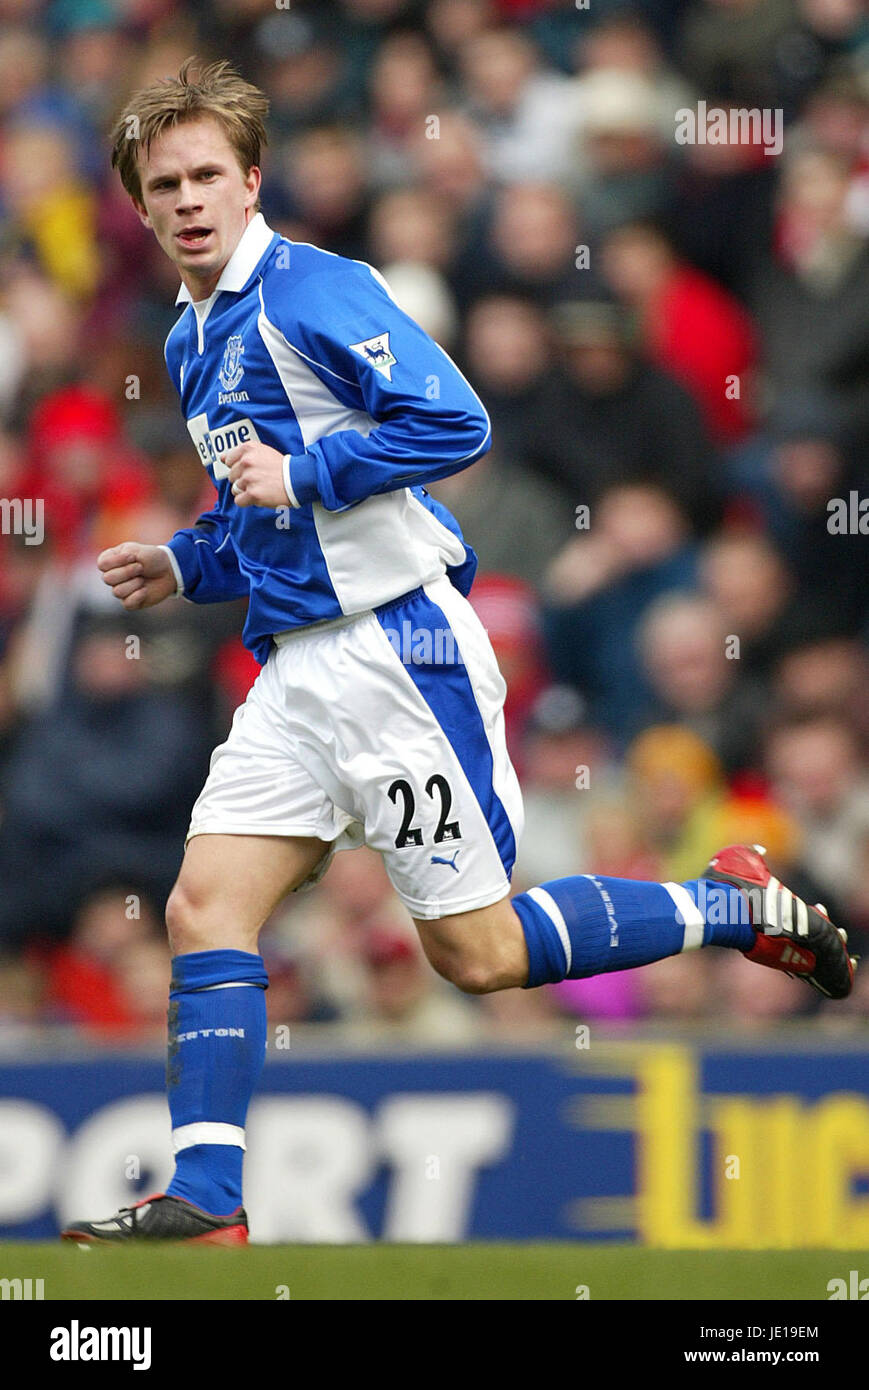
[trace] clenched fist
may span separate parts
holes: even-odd
[[[159,546],[130,542],[126,542],[102,552],[97,559],[97,566],[103,574],[103,579],[127,610],[135,610],[155,605],[176,592],[176,580],[167,553]]]
[[[222,455],[222,460],[228,469],[234,501],[238,507],[255,506],[273,509],[290,504],[283,480],[283,456],[278,450],[259,442],[250,442],[238,446]]]

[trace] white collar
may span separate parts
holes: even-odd
[[[247,225],[230,258],[224,267],[216,287],[206,302],[212,301],[221,290],[238,291],[243,289],[255,267],[263,255],[274,235],[274,231],[267,225],[262,213],[257,213]],[[190,290],[182,282],[176,300],[176,304],[193,302]]]

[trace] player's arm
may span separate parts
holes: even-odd
[[[193,526],[177,531],[162,550],[166,553],[176,581],[176,592],[197,603],[212,603],[250,596],[249,581],[239,568],[238,559],[229,530],[229,519],[217,504],[212,510],[201,515]]]
[[[491,439],[490,422],[482,403],[450,358],[395,302],[368,266],[347,261],[338,272],[301,285],[304,308],[284,338],[287,352],[299,354],[303,362],[342,403],[370,417],[368,433],[356,428],[326,433],[303,452],[282,458],[282,501],[297,505],[317,501],[329,510],[340,510],[373,495],[431,482],[463,469],[487,452]],[[277,506],[276,493],[265,486],[265,473],[274,473],[275,459],[266,456],[261,446],[245,446],[246,460],[241,450],[226,458],[243,492],[235,501]],[[266,300],[265,311],[276,332],[281,332],[281,300]],[[263,472],[263,483],[251,493],[248,470]],[[361,345],[376,339],[369,354]]]
[[[170,593],[179,594],[197,603],[219,602],[249,596],[249,583],[241,573],[229,530],[229,519],[218,501],[212,509],[202,514],[192,527],[179,529],[166,545],[147,548],[158,551],[162,561],[153,558],[150,563],[166,565],[173,578]],[[190,311],[188,306],[167,337],[164,354],[169,376],[182,401],[181,372],[183,336],[182,322]],[[148,600],[142,600],[138,606],[148,606]],[[150,602],[160,602],[158,597]]]
[[[124,542],[101,553],[96,561],[105,582],[128,610],[151,607],[174,594],[181,594],[195,602],[204,603],[222,601],[249,595],[249,585],[239,568],[228,530],[228,521],[218,507],[201,516],[192,528],[178,530],[167,545],[149,545],[136,542]]]

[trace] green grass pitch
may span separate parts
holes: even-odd
[[[44,1300],[275,1300],[281,1298],[295,1300],[576,1300],[585,1285],[591,1300],[827,1300],[827,1281],[866,1267],[867,1251],[662,1251],[627,1245],[572,1243],[477,1243],[453,1246],[360,1245],[350,1246],[251,1246],[239,1249],[173,1247],[124,1249],[89,1248],[42,1243],[0,1243],[0,1278],[44,1279]]]

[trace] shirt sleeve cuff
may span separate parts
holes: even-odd
[[[292,462],[292,455],[286,454],[283,459],[283,480],[286,493],[291,506],[297,509],[300,505],[299,500],[294,490],[293,485],[291,468]]]
[[[316,475],[315,461],[309,453],[292,456],[288,454],[283,459],[283,479],[286,492],[292,506],[298,508],[309,502],[320,501]]]
[[[176,594],[180,596],[184,594],[184,581],[178,561],[174,553],[169,545],[161,545],[159,548],[166,552],[176,581]]]

